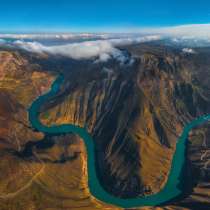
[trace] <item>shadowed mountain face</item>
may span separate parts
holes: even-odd
[[[118,197],[127,198],[150,194],[157,192],[163,187],[167,179],[177,139],[181,132],[184,125],[195,117],[210,112],[210,96],[209,92],[210,84],[208,75],[210,63],[209,59],[210,49],[201,48],[196,49],[197,54],[187,54],[178,49],[152,44],[127,46],[125,52],[129,61],[132,57],[133,61],[122,64],[113,59],[105,63],[97,63],[91,60],[76,61],[62,57],[45,55],[27,54],[23,51],[0,50],[0,142],[1,156],[0,167],[3,172],[0,176],[0,209],[72,209],[118,209],[97,201],[90,195],[87,184],[86,159],[86,152],[81,139],[74,135],[51,136],[36,132],[30,126],[27,115],[27,109],[34,99],[49,89],[53,79],[61,72],[64,76],[65,80],[60,92],[43,106],[40,111],[40,118],[43,124],[49,125],[71,123],[85,127],[93,137],[96,147],[95,155],[98,176],[102,186],[110,193]],[[188,164],[187,171],[190,183],[185,197],[173,202],[174,206],[167,208],[179,209],[191,209],[196,205],[204,209],[206,205],[210,205],[208,192],[209,188],[208,141],[208,127],[195,129],[190,137],[190,143],[188,147]],[[192,188],[196,189],[193,193]]]

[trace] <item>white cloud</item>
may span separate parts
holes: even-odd
[[[103,53],[99,55],[99,59],[95,62],[104,62],[108,61],[111,57],[110,55],[106,53]]]
[[[66,40],[74,38],[100,38],[104,39],[121,37],[128,37],[134,34],[149,35],[173,36],[177,37],[187,37],[206,38],[206,37],[210,38],[210,23],[207,24],[193,24],[183,25],[164,27],[136,27],[120,28],[116,27],[115,29],[105,29],[103,30],[108,32],[106,33],[48,33],[26,34],[0,34],[0,38],[5,39],[3,38],[22,39],[62,39]]]
[[[184,48],[181,50],[185,53],[191,54],[195,54],[196,53],[194,49],[190,48]]]
[[[130,32],[135,33],[139,33],[144,35],[149,34],[154,34],[159,35],[166,38],[176,39],[176,37],[178,41],[187,39],[190,40],[190,39],[199,41],[202,40],[209,40],[210,42],[210,24],[191,24],[187,25],[181,25],[169,27],[165,27],[141,28],[134,28],[130,30]]]
[[[45,47],[40,43],[38,42],[27,42],[20,40],[16,40],[18,41],[14,41],[12,44],[28,51],[34,52],[37,53],[41,53],[43,52]]]
[[[197,38],[201,39],[206,38],[210,38],[210,24],[192,24],[190,25],[185,25],[170,27],[162,28],[159,33],[162,34],[179,37],[186,38]]]
[[[111,39],[109,39],[109,43],[110,42],[115,46],[121,46],[133,44],[148,42],[154,41],[162,39],[163,38],[159,35],[143,35],[145,36],[139,35],[130,35],[130,38],[129,35],[126,35],[129,37],[125,38]]]
[[[13,45],[31,52],[38,53],[47,53],[55,55],[59,55],[69,57],[75,59],[88,59],[96,57],[98,57],[98,61],[104,62],[111,58],[112,57],[116,59],[121,63],[127,62],[126,61],[126,55],[123,54],[117,47],[134,43],[146,42],[156,40],[158,40],[162,37],[158,36],[145,36],[147,37],[127,38],[123,38],[103,40],[91,41],[87,41],[76,43],[66,44],[62,45],[48,46],[42,44],[36,41],[30,42],[19,40],[13,42]]]
[[[112,32],[126,34],[124,33],[130,34],[128,33],[133,34],[150,35],[154,34],[158,35],[173,36],[181,36],[202,38],[206,37],[210,37],[210,23],[206,23],[208,24],[190,24],[173,26],[163,27],[138,27],[120,28],[116,28],[111,30]]]
[[[38,42],[27,42],[19,40],[14,42],[15,45],[28,51],[34,52],[37,53],[46,53],[65,56],[75,59],[83,59],[95,57],[100,55],[104,57],[104,55],[113,54],[117,53],[118,49],[114,48],[110,42],[108,41],[89,41],[78,43],[67,44],[63,45],[47,46],[42,44]]]
[[[105,39],[109,37],[111,35],[102,33],[101,34],[93,33],[57,33],[59,34],[53,33],[41,33],[39,34],[0,34],[0,38],[5,39],[5,38],[20,39],[38,39],[36,40],[43,39],[57,39],[70,40],[76,38],[84,39],[91,38],[101,38]]]

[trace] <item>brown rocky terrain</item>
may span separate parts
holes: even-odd
[[[33,209],[37,210],[84,209],[119,209],[98,201],[90,195],[87,184],[86,153],[82,140],[74,135],[49,136],[35,131],[30,126],[27,115],[27,109],[35,98],[49,89],[52,81],[60,71],[64,74],[65,80],[60,93],[43,106],[40,117],[43,123],[47,125],[69,123],[85,126],[93,137],[96,145],[97,172],[102,186],[109,192],[117,196],[125,198],[158,192],[164,185],[166,181],[177,138],[180,134],[184,125],[195,117],[210,112],[209,92],[210,84],[208,79],[210,50],[202,49],[197,49],[197,54],[184,54],[179,50],[158,45],[143,44],[125,47],[136,60],[132,65],[121,65],[113,60],[105,64],[88,61],[77,62],[64,58],[32,55],[28,55],[21,51],[1,50],[0,55],[0,142],[1,155],[0,166],[2,172],[0,176],[0,210],[25,210]],[[186,173],[189,177],[190,186],[185,195],[181,198],[161,207],[140,209],[172,209],[207,209],[210,204],[209,184],[208,140],[209,136],[208,125],[192,131],[188,151]]]

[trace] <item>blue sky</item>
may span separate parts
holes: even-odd
[[[126,30],[132,28],[151,27],[170,26],[188,24],[195,24],[210,23],[210,0],[149,0],[9,0],[0,2],[0,32],[51,32],[55,31],[66,32],[70,31],[81,32],[109,31]]]

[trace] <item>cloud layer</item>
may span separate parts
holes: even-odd
[[[168,40],[175,44],[183,44],[184,47],[183,52],[187,53],[191,53],[195,52],[191,48],[194,46],[210,44],[210,24],[199,24],[195,25],[186,25],[171,27],[158,28],[136,29],[132,31],[136,33],[110,34],[106,33],[102,34],[88,33],[74,34],[76,33],[60,34],[0,34],[0,45],[11,45],[31,52],[38,53],[48,53],[48,54],[65,56],[74,59],[88,59],[95,58],[97,61],[104,62],[111,58],[114,58],[122,62],[126,60],[125,55],[118,48],[126,45],[135,44],[144,42],[148,42],[158,40]],[[52,41],[47,44],[41,40],[52,40],[50,39],[65,40],[67,41],[63,42],[59,42],[54,45]]]
[[[14,46],[15,45],[25,50],[37,53],[47,53],[55,55],[60,55],[68,57],[75,59],[82,59],[95,57],[104,54],[110,54],[115,52],[116,50],[109,41],[90,41],[78,43],[69,44],[52,46],[47,46],[42,44],[38,42],[27,42],[19,40],[14,42]]]
[[[42,33],[38,34],[0,34],[0,38],[3,39],[38,39],[36,40],[43,39],[57,39],[70,40],[76,38],[80,39],[95,38],[100,38],[104,39],[109,38],[110,34],[105,34],[87,33],[57,33],[59,34],[53,33],[48,33],[50,34],[45,33]]]
[[[162,37],[159,36],[144,36],[146,37],[130,38],[123,38],[103,40],[89,41],[61,45],[47,46],[40,43],[36,41],[28,42],[30,41],[17,40],[12,43],[12,45],[31,52],[38,53],[46,53],[54,55],[59,55],[69,57],[75,59],[88,59],[98,57],[98,60],[104,62],[108,60],[108,59],[112,57],[119,60],[121,62],[126,59],[122,57],[125,56],[117,47],[123,46],[124,45],[128,45],[136,43],[147,42],[151,41],[158,40]]]
[[[151,32],[156,33],[162,35],[173,37],[186,38],[206,39],[210,39],[210,24],[193,24],[189,25],[183,25],[171,27],[166,27],[154,29],[151,29]]]

